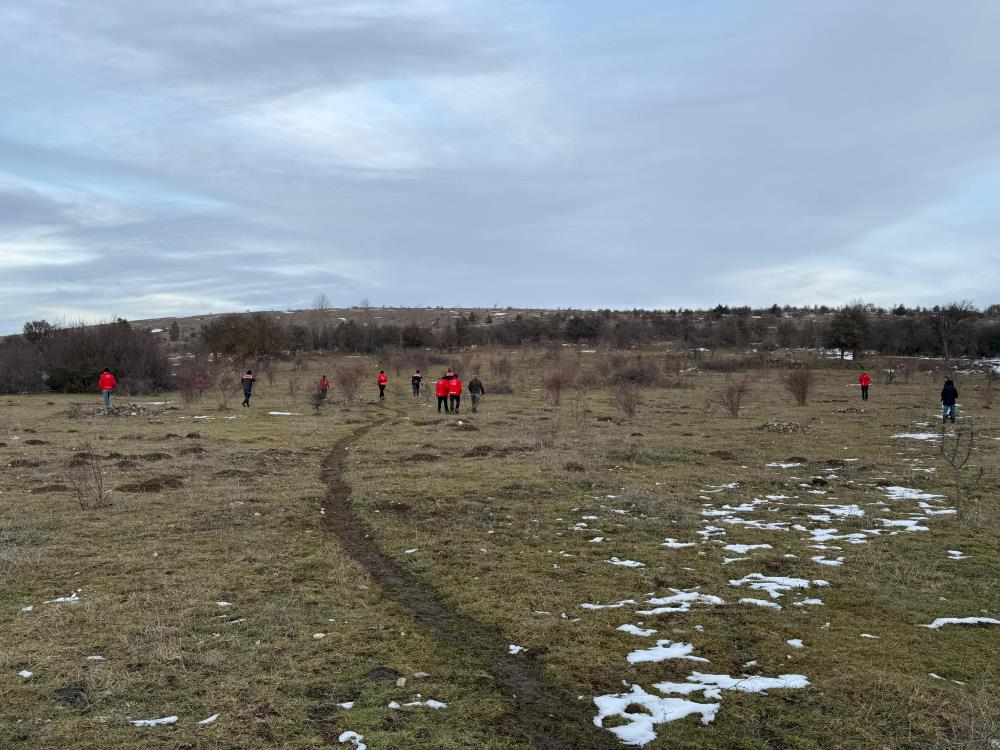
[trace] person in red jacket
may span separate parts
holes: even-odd
[[[858,381],[861,387],[862,400],[868,400],[868,394],[871,378],[867,372],[863,372],[859,377]]]
[[[331,384],[325,373],[317,384],[317,391],[323,394],[324,398],[327,396],[330,389]]]
[[[459,408],[462,389],[462,382],[458,374],[454,374],[452,378],[448,382],[448,389],[451,411],[458,414]]]
[[[435,383],[435,391],[437,398],[438,412],[440,412],[443,404],[446,413],[450,411],[448,403],[449,387],[449,379],[443,376]]]
[[[103,402],[106,409],[110,407],[110,397],[117,384],[115,376],[111,373],[109,368],[105,368],[99,377],[98,385],[103,395]]]
[[[383,369],[377,377],[377,382],[379,390],[379,399],[384,401],[385,397],[385,388],[387,384],[388,379]]]

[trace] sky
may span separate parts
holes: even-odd
[[[1000,302],[1000,59],[996,43],[1000,6],[995,0],[804,3],[799,0],[185,0],[18,0],[0,5],[0,334],[18,331],[25,320],[131,319],[240,310],[308,308],[320,292],[333,304],[653,308],[866,302],[926,305],[969,299],[981,307]]]

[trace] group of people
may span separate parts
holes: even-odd
[[[954,383],[951,379],[946,379],[941,392],[942,416],[942,422],[949,421],[954,424],[957,414],[957,408],[958,390]],[[865,371],[859,376],[858,381],[861,388],[861,397],[863,401],[867,401],[869,397],[869,389],[871,382],[871,377],[869,373]]]
[[[435,384],[438,412],[458,413],[461,400],[463,384],[458,374],[449,368]],[[958,390],[951,378],[946,380],[941,393],[942,421],[956,422]],[[104,369],[98,380],[98,387],[102,394],[105,409],[110,406],[110,398],[117,385],[117,380],[108,367]],[[485,394],[485,387],[476,375],[466,386],[471,399],[471,411],[477,412],[480,401]],[[240,380],[244,395],[243,406],[248,408],[256,379],[249,368]],[[871,376],[866,370],[858,378],[862,400],[868,401]],[[376,379],[380,401],[384,401],[388,377],[382,369]],[[411,377],[412,393],[419,397],[423,376],[418,368]],[[330,382],[325,373],[317,384],[317,391],[326,396],[330,388]],[[196,381],[199,392],[208,383],[200,376]]]

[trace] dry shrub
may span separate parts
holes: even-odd
[[[83,510],[106,507],[111,505],[111,490],[105,488],[103,462],[101,458],[90,446],[86,445],[71,464],[69,475],[69,484],[74,497]]]
[[[327,402],[327,392],[322,390],[316,389],[309,397],[308,401],[310,406],[313,408],[315,414],[320,414],[322,408]]]
[[[983,393],[984,405],[991,407],[997,382],[1000,378],[1000,374],[992,367],[986,372]]]
[[[560,430],[560,425],[558,421],[538,421],[533,425],[532,434],[536,448],[539,450],[550,449],[555,446]]]
[[[575,361],[563,360],[555,367],[543,375],[542,384],[555,406],[559,405],[563,392],[574,384],[577,375],[578,365]]]
[[[360,382],[364,376],[364,372],[361,366],[355,363],[350,363],[337,368],[334,373],[333,379],[347,403],[357,401]]]
[[[492,360],[491,365],[491,372],[497,379],[503,382],[509,382],[513,375],[515,366],[508,354],[505,354]]]
[[[211,377],[211,381],[217,398],[218,408],[221,410],[228,410],[231,399],[241,390],[241,375],[234,371],[221,365],[217,365],[213,370]]]
[[[739,380],[731,380],[728,376],[725,382],[718,392],[718,398],[728,413],[733,418],[738,418],[743,405],[749,392],[749,383],[746,377]]]
[[[631,382],[623,379],[618,379],[608,387],[612,404],[629,418],[634,417],[641,401],[639,387],[635,382]]]
[[[803,406],[807,404],[808,398],[815,381],[815,374],[811,369],[793,369],[783,376],[783,381],[786,387],[792,394],[799,406]]]

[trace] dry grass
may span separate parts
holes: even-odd
[[[774,546],[724,566],[721,543],[671,550],[662,540],[700,541],[703,503],[737,502],[772,494],[796,495],[804,503],[858,503],[870,517],[830,522],[845,532],[869,528],[882,510],[882,483],[899,483],[950,496],[946,467],[932,445],[889,438],[934,413],[936,381],[918,377],[872,394],[873,414],[837,413],[851,403],[852,373],[820,369],[808,405],[741,403],[742,421],[700,408],[726,382],[723,373],[691,376],[686,391],[644,387],[642,408],[626,422],[604,386],[576,390],[558,406],[545,404],[538,362],[519,353],[481,353],[524,386],[513,396],[491,395],[473,417],[436,414],[432,398],[413,399],[394,379],[386,403],[330,404],[319,417],[267,417],[267,411],[305,411],[303,397],[287,392],[292,373],[278,365],[275,384],[258,382],[252,409],[234,412],[189,410],[177,401],[131,417],[65,417],[76,397],[11,397],[5,408],[19,440],[0,437],[0,577],[0,662],[7,671],[0,708],[0,746],[42,748],[335,748],[340,731],[359,730],[371,748],[529,748],[507,734],[502,697],[481,663],[444,644],[352,561],[326,525],[321,463],[334,442],[362,425],[381,423],[347,452],[344,477],[354,489],[353,501],[380,546],[411,574],[435,586],[454,609],[500,631],[508,643],[548,649],[534,658],[553,685],[586,697],[689,674],[679,662],[629,666],[624,655],[650,644],[614,630],[623,623],[644,620],[664,637],[691,642],[711,663],[703,671],[738,674],[751,659],[767,674],[802,672],[813,687],[763,696],[727,693],[716,721],[707,727],[691,719],[662,726],[650,747],[973,748],[996,736],[996,694],[1000,629],[928,630],[914,626],[940,616],[996,611],[1000,575],[995,474],[982,483],[983,522],[971,526],[944,515],[933,519],[928,532],[904,533],[837,550],[815,551],[797,534],[730,527],[726,542],[769,542]],[[822,607],[787,607],[779,613],[736,604],[746,593],[727,581],[754,572],[827,578]],[[174,477],[181,486],[148,493],[116,492],[109,507],[81,510],[68,482],[71,450],[89,444],[102,458],[108,488]],[[578,605],[669,593],[669,588],[695,588],[725,597],[727,606],[644,619],[622,609],[587,612]],[[996,467],[1000,429],[989,410],[977,413],[976,463]],[[305,357],[293,377],[307,383],[347,365],[372,378],[374,363]],[[410,700],[418,693],[450,703],[443,711],[388,711],[389,700]],[[803,523],[810,511],[791,502],[764,516],[769,520]],[[800,423],[809,433],[755,432],[763,420]],[[127,718],[182,717],[174,727],[135,729]],[[842,568],[827,568],[808,561],[815,554],[847,557]],[[645,561],[645,568],[625,569],[606,564],[610,556]],[[376,666],[395,669],[407,684],[370,676]],[[78,604],[42,604],[80,588]],[[833,461],[840,479],[810,484]],[[803,467],[776,470],[764,464],[795,458]],[[706,495],[706,488],[735,481],[739,489]],[[948,561],[946,549],[963,549],[969,559]],[[222,717],[209,728],[194,723],[216,712]],[[787,638],[804,638],[806,649],[790,651]],[[439,455],[440,461],[403,461],[416,454]]]

